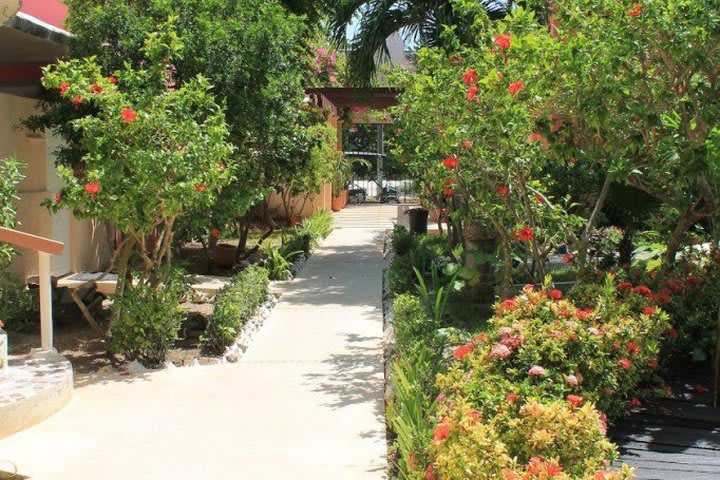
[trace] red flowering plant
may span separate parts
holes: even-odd
[[[87,107],[86,114],[64,126],[76,130],[83,152],[81,168],[57,167],[64,184],[57,198],[46,202],[51,211],[68,208],[78,217],[109,221],[123,235],[113,260],[119,279],[117,295],[122,297],[129,274],[135,274],[140,284],[156,289],[164,283],[172,258],[172,247],[176,220],[183,212],[201,205],[210,205],[218,190],[225,186],[237,172],[234,168],[219,169],[217,164],[232,165],[228,160],[234,149],[227,141],[228,129],[223,112],[210,92],[211,86],[202,76],[189,80],[180,86],[168,84],[167,65],[180,55],[182,46],[170,23],[159,26],[158,32],[149,35],[143,47],[147,60],[143,69],[133,70],[129,66],[107,77],[93,58],[62,61],[45,68],[42,83],[49,90],[60,90],[64,98],[80,98]]]
[[[510,20],[498,21],[477,35],[487,41],[477,48],[463,49],[450,53],[437,49],[422,49],[418,54],[416,72],[399,74],[397,81],[403,92],[393,115],[400,130],[396,137],[395,152],[407,158],[409,170],[418,181],[431,186],[435,195],[445,198],[455,224],[461,226],[465,221],[483,223],[493,232],[500,246],[501,270],[501,297],[509,297],[514,258],[520,259],[522,268],[535,280],[541,281],[545,273],[546,258],[559,245],[571,241],[582,220],[567,211],[572,207],[567,199],[550,197],[542,168],[551,159],[547,137],[538,133],[538,124],[545,121],[537,115],[556,86],[558,73],[553,62],[560,44],[545,30],[540,28],[532,14],[519,9]],[[462,65],[448,61],[448,55],[463,57]]]
[[[625,410],[628,400],[653,373],[652,360],[659,357],[660,344],[669,327],[667,315],[659,309],[648,310],[632,308],[619,298],[614,286],[612,277],[608,277],[591,309],[578,307],[546,286],[539,291],[528,285],[518,297],[496,304],[496,314],[490,321],[491,329],[484,338],[476,337],[472,342],[472,347],[439,378],[438,384],[442,392],[451,399],[457,396],[467,399],[486,416],[517,412],[517,408],[532,397],[544,401],[580,397],[583,403],[594,403],[599,410],[613,418]]]

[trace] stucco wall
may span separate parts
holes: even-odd
[[[24,171],[26,178],[19,184],[18,217],[20,230],[64,242],[66,246],[63,256],[53,256],[52,271],[53,275],[61,275],[78,270],[103,268],[110,257],[110,244],[103,225],[97,226],[88,221],[73,219],[69,212],[64,211],[52,216],[40,203],[47,198],[52,199],[60,188],[61,182],[56,173],[53,154],[59,145],[59,139],[51,134],[29,132],[20,126],[20,122],[35,112],[36,100],[19,97],[0,93],[0,158],[14,154],[26,164]],[[37,274],[37,253],[19,248],[19,255],[11,267],[11,272],[23,278]]]
[[[300,214],[301,218],[306,218],[310,216],[315,212],[321,209],[331,210],[332,189],[330,183],[324,185],[322,189],[317,193],[311,196],[305,204],[304,208]],[[285,218],[285,213],[281,197],[277,194],[273,192],[268,201],[268,209],[279,218]],[[297,209],[302,203],[302,199],[297,199]]]

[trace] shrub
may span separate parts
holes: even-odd
[[[389,268],[388,275],[388,286],[391,292],[398,294],[411,292],[418,283],[418,279],[413,269],[420,271],[424,278],[430,279],[433,263],[437,258],[446,254],[448,249],[447,237],[442,235],[422,235],[417,237],[411,237],[410,247],[405,255],[396,255]],[[393,232],[393,242],[400,241],[401,250],[406,247],[405,240],[398,240],[406,234]],[[402,232],[403,227],[396,227],[396,231]]]
[[[395,225],[391,237],[391,245],[396,255],[405,255],[415,248],[415,238],[407,229],[407,228],[401,225]]]
[[[269,248],[264,251],[265,259],[265,268],[267,269],[270,280],[286,280],[290,278],[292,274],[291,269],[292,263],[283,255],[283,251],[279,248]],[[291,252],[287,253],[287,257],[293,257],[302,252]]]
[[[38,300],[22,283],[19,279],[7,273],[0,274],[0,320],[4,321],[7,329],[16,332],[36,332],[39,328],[39,307]]]
[[[218,294],[215,303],[215,308],[205,333],[201,338],[201,345],[204,351],[221,355],[225,348],[233,343],[239,331],[254,314],[257,308],[266,299],[268,288],[268,271],[260,266],[251,265],[233,278],[232,282]]]
[[[411,259],[407,254],[403,256],[395,256],[391,262],[388,272],[388,287],[391,292],[395,294],[401,294],[411,292],[416,282],[416,280]]]
[[[310,233],[296,230],[288,236],[283,239],[283,243],[281,249],[280,248],[282,256],[291,261],[293,261],[301,255],[310,253],[313,243],[313,238]]]
[[[563,299],[558,291],[534,291],[528,286],[519,297],[497,304],[497,313],[491,321],[491,331],[476,338],[461,351],[462,361],[438,380],[442,390],[468,398],[485,413],[496,413],[506,405],[508,395],[514,395],[520,401],[536,397],[542,400],[562,399],[570,394],[582,396],[586,401],[596,403],[599,409],[612,417],[623,412],[642,381],[656,368],[662,336],[669,328],[667,315],[656,307],[641,307],[644,300],[641,295],[635,294],[639,311],[619,297],[614,288],[612,276],[608,278],[594,310],[584,310]]]
[[[128,282],[123,295],[114,297],[110,330],[110,352],[124,355],[127,360],[137,360],[151,369],[158,366],[165,360],[167,352],[177,339],[178,333],[185,314],[179,304],[183,293],[183,286],[179,280],[172,278],[162,287],[157,289],[144,284],[134,285]]]
[[[333,222],[334,222],[331,212],[324,210],[319,210],[308,218],[302,221],[299,231],[303,233],[308,233],[313,240],[313,243],[317,243],[318,240],[323,239],[330,235],[333,229]]]

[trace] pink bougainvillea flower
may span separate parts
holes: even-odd
[[[573,406],[576,407],[580,407],[583,403],[583,399],[581,396],[577,395],[569,394],[566,398],[569,403]]]
[[[90,182],[92,183],[87,183],[84,187],[85,191],[92,196],[93,196],[98,193],[101,189],[101,187],[100,183],[96,182]]]
[[[466,344],[458,347],[454,350],[453,355],[456,360],[460,360],[472,352],[474,348],[474,344],[470,343]]]
[[[78,106],[84,103],[84,99],[81,97],[77,96],[73,98],[72,102],[77,106]]]
[[[219,230],[215,228],[214,228],[211,233],[211,237],[214,238],[218,238],[219,236]]]
[[[100,94],[104,91],[102,87],[96,84],[92,84],[94,85],[91,85],[91,93]]]
[[[69,82],[62,82],[60,86],[59,91],[61,96],[64,96],[69,89],[70,89],[71,85]]]
[[[512,352],[506,345],[500,343],[496,343],[491,349],[488,355],[488,358],[495,358],[504,359],[510,356]]]
[[[642,406],[643,404],[642,403],[637,397],[633,397],[629,403],[630,407],[637,408],[643,407]]]
[[[477,77],[476,70],[474,69],[469,69],[464,73],[463,73],[462,77],[466,85],[469,86],[475,84],[477,81]]]
[[[425,473],[425,479],[428,480],[437,480],[438,478],[437,472],[435,470],[433,466],[434,465],[430,465],[426,468]]]
[[[458,167],[459,163],[459,159],[455,156],[449,156],[451,157],[446,157],[444,160],[444,166],[449,169],[453,169]]]
[[[566,378],[566,383],[570,386],[577,386],[579,382],[578,381],[577,377],[574,375],[568,375]]]
[[[632,17],[634,18],[640,16],[642,13],[642,5],[638,3],[633,3],[629,9],[628,10],[628,14]]]
[[[468,94],[467,92],[466,96],[467,100],[471,101],[475,99],[477,95],[479,90],[477,86],[475,85],[474,85],[469,88]]]
[[[535,236],[535,234],[533,230],[529,227],[524,227],[524,228],[520,230],[518,237],[521,240],[527,242],[531,241]]]
[[[110,83],[114,85],[115,84],[117,84],[117,79],[113,76],[109,76],[105,79]]]
[[[446,440],[450,435],[450,429],[445,422],[438,424],[433,433],[433,437],[436,442],[440,442]]]
[[[550,298],[554,300],[558,300],[562,298],[563,296],[562,291],[555,289],[551,289],[549,293]]]
[[[529,369],[528,374],[529,376],[534,377],[540,377],[545,376],[546,372],[544,368],[540,366],[536,365]]]
[[[121,116],[122,116],[125,123],[130,123],[136,120],[137,119],[137,115],[135,111],[133,109],[129,108],[124,108],[121,112]]]
[[[512,404],[514,404],[518,399],[518,395],[515,393],[511,393],[506,396],[506,401]]]
[[[513,83],[508,86],[508,91],[513,95],[520,91],[520,90],[524,88],[524,82],[520,80]]]
[[[468,140],[464,140],[463,143],[464,147],[468,150],[471,150],[472,148],[472,142]]]
[[[507,187],[503,186],[496,187],[498,192],[501,196],[505,196],[507,195],[509,191]]]
[[[494,37],[494,41],[495,45],[501,48],[506,49],[510,48],[511,44],[511,40],[510,35],[497,35]]]
[[[198,192],[204,191],[208,190],[208,186],[204,184],[196,184],[194,188]]]
[[[631,369],[632,368],[632,364],[629,358],[623,357],[618,361],[618,365],[623,369],[627,371]]]

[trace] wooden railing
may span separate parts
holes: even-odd
[[[20,248],[38,251],[39,273],[39,289],[41,332],[41,351],[53,351],[52,293],[51,272],[51,255],[61,255],[65,245],[61,242],[3,227],[0,227],[0,242],[4,242]]]

